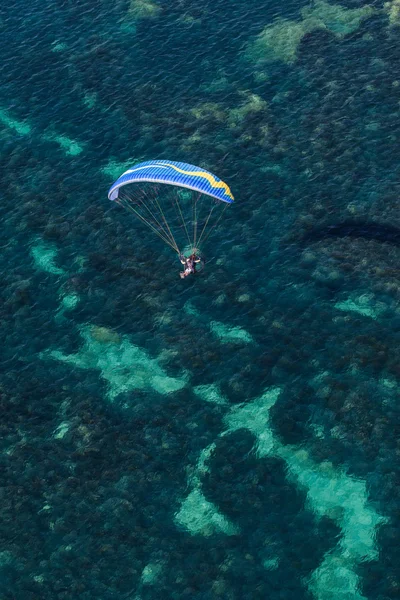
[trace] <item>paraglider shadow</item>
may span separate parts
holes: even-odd
[[[353,221],[349,220],[334,224],[323,225],[313,229],[304,234],[300,241],[300,245],[306,245],[327,239],[351,237],[352,238],[362,238],[368,240],[372,240],[383,243],[388,243],[396,246],[400,246],[400,228],[384,223],[378,223],[371,221]]]

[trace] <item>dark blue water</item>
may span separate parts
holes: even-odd
[[[400,595],[399,530],[400,499],[399,298],[400,33],[395,4],[347,0],[333,6],[320,1],[299,3],[173,0],[12,1],[1,7],[0,129],[1,199],[3,230],[1,260],[1,454],[0,600],[141,600],[186,598],[240,600],[394,600]],[[170,249],[106,197],[113,179],[132,163],[155,158],[183,161],[210,169],[230,185],[236,200],[207,250],[209,261],[201,275],[180,281],[179,264]]]

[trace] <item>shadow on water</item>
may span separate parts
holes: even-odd
[[[400,246],[400,228],[388,224],[365,221],[344,221],[340,223],[321,226],[313,229],[304,234],[300,241],[300,245],[306,245],[323,240],[333,238],[343,238],[347,237],[368,239],[383,243],[388,243],[396,246]]]

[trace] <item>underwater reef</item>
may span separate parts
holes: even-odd
[[[199,599],[397,600],[400,588],[399,543],[399,463],[400,291],[399,274],[400,52],[396,2],[367,1],[262,3],[227,0],[140,1],[34,2],[29,6],[19,0],[0,7],[2,63],[0,70],[1,189],[4,236],[0,261],[2,277],[0,315],[3,366],[0,371],[1,457],[0,597],[5,600]],[[207,268],[192,281],[180,282],[178,260],[134,220],[107,200],[107,187],[126,167],[150,158],[172,158],[214,169],[229,184],[237,200],[206,250]]]

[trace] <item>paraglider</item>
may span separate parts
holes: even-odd
[[[108,198],[118,203],[134,214],[178,254],[179,259],[186,269],[180,274],[182,279],[203,266],[202,248],[208,238],[220,223],[225,210],[235,200],[227,184],[210,172],[190,164],[172,161],[154,160],[136,164],[121,175],[109,189]]]

